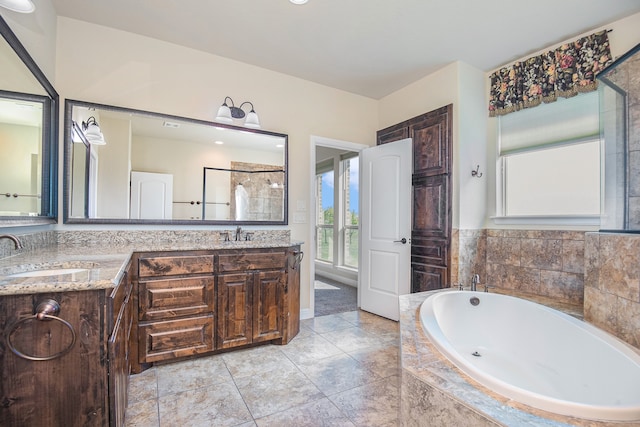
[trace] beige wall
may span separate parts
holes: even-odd
[[[98,162],[97,194],[101,195],[97,199],[97,217],[106,218],[129,218],[129,213],[131,157],[131,121],[98,116],[97,118],[106,141],[106,145],[94,145],[92,149],[97,150]]]
[[[53,84],[55,77],[56,53],[56,36],[57,16],[54,8],[50,0],[38,0],[36,3],[37,12],[30,14],[23,14],[2,9],[2,17],[24,46],[39,67],[47,77],[49,81]]]
[[[55,86],[61,97],[170,114],[212,121],[225,96],[231,96],[236,102],[251,101],[259,115],[263,129],[289,134],[289,217],[291,222],[299,201],[307,207],[306,224],[289,224],[293,240],[306,240],[303,250],[309,252],[308,238],[311,234],[309,181],[310,137],[314,135],[371,145],[375,144],[375,132],[378,128],[377,115],[377,101],[260,68],[161,41],[66,18],[58,18],[57,61]],[[305,257],[302,268],[301,299],[302,308],[308,308],[311,286],[308,274],[310,257]],[[60,229],[75,229],[71,226],[58,225]]]
[[[487,136],[486,128],[487,124],[486,91],[485,85],[486,73],[460,61],[449,64],[436,72],[380,100],[379,110],[380,129],[449,104],[453,104],[453,131],[452,222],[453,228],[482,228],[486,217],[487,179],[471,178],[471,170],[479,164],[484,177],[487,170],[486,158]]]
[[[36,126],[18,125],[0,123],[0,151],[2,155],[0,159],[0,207],[0,211],[11,212],[20,212],[25,216],[30,212],[39,212],[40,200],[34,197],[5,197],[5,193],[28,195],[40,194],[40,185],[41,175],[39,166],[41,159],[40,147],[41,135],[41,128]],[[25,165],[33,166],[25,169]]]

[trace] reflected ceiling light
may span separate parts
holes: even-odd
[[[234,119],[241,119],[245,118],[244,126],[251,128],[260,128],[259,118],[255,111],[252,103],[247,101],[240,104],[240,107],[235,107],[232,99],[227,96],[217,112],[216,120],[223,123],[232,123]],[[250,105],[251,110],[247,113],[241,108],[246,104]],[[228,99],[230,101],[231,107],[227,103]]]
[[[292,3],[297,5],[301,5],[307,3],[308,0],[288,0]]]
[[[0,6],[15,12],[24,13],[31,13],[35,11],[35,7],[34,3],[30,0],[0,0]]]
[[[106,141],[95,118],[92,116],[87,119],[87,121],[82,123],[82,129],[84,133],[86,138],[91,144],[96,145],[106,145]]]
[[[223,141],[217,140],[213,142],[218,145],[223,145],[224,143]]]

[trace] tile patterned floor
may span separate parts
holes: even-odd
[[[156,366],[142,373],[131,377],[129,402],[126,425],[143,427],[264,426],[293,427],[316,426],[398,426],[399,394],[398,345],[399,337],[399,324],[362,311],[353,311],[302,320],[300,333],[286,346],[266,345],[249,349]]]

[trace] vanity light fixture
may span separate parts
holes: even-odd
[[[297,5],[301,5],[307,3],[308,0],[288,0],[292,3]]]
[[[244,126],[255,129],[260,128],[259,118],[255,111],[252,103],[247,101],[243,102],[239,107],[235,107],[232,99],[227,96],[218,111],[216,118],[217,121],[225,123],[232,123],[234,119],[241,119],[245,118]],[[241,108],[246,104],[250,105],[251,110],[247,113]],[[228,99],[230,101],[231,107],[227,103]]]
[[[106,141],[94,116],[90,116],[86,122],[82,121],[82,129],[87,139],[91,144],[96,145],[106,145]]]
[[[22,13],[31,13],[35,11],[35,7],[34,3],[30,0],[0,0],[0,6],[15,12]]]

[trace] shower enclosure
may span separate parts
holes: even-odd
[[[601,231],[619,231],[640,232],[640,43],[602,71],[597,78],[599,82],[600,122],[600,133],[602,144],[602,183],[601,194],[602,200]]]

